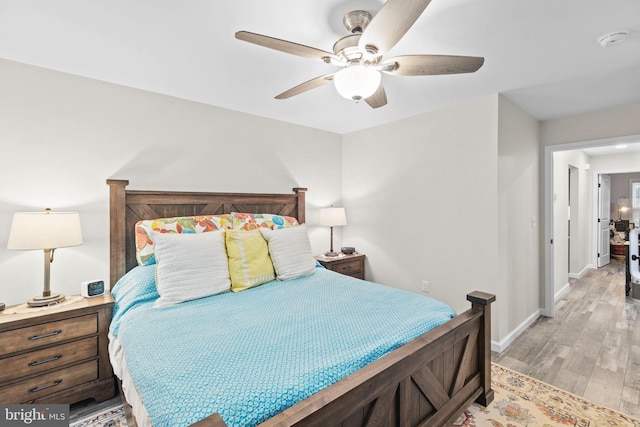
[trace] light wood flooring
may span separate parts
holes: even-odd
[[[618,411],[640,418],[640,314],[640,302],[625,296],[624,261],[612,260],[610,265],[589,271],[583,278],[570,280],[571,291],[556,303],[556,318],[541,317],[523,333],[503,352],[493,354],[493,361],[509,368]]]

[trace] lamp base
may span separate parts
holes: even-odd
[[[332,252],[326,252],[325,251],[324,256],[329,257],[336,257],[340,254],[339,253],[331,251]]]
[[[28,306],[33,307],[41,307],[53,305],[63,302],[65,298],[65,296],[61,294],[53,294],[49,296],[38,296],[31,299],[27,302]]]

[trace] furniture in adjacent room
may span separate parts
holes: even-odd
[[[265,427],[304,425],[330,426],[335,425],[364,426],[379,422],[391,426],[441,426],[450,423],[474,401],[487,406],[492,400],[490,335],[491,327],[491,303],[496,300],[494,295],[475,291],[467,295],[471,308],[368,364],[351,374],[274,415],[258,425]],[[125,280],[117,284],[122,277],[131,278],[131,273],[146,272],[148,267],[136,267],[135,225],[142,220],[183,216],[222,215],[239,212],[293,216],[302,225],[305,221],[305,189],[295,189],[293,194],[196,193],[190,192],[126,190],[127,180],[107,180],[110,187],[110,228],[111,284],[114,295]],[[125,400],[134,407],[130,409],[136,416],[147,412],[139,398],[134,380],[126,382],[120,377]],[[225,426],[224,421],[216,414],[211,414],[192,425],[202,426]],[[334,279],[352,280],[356,286],[341,287],[347,290],[369,284],[324,270],[321,275],[335,275]],[[273,282],[258,287],[252,295],[274,287],[280,288],[286,286]],[[173,409],[178,402],[160,401],[152,403]],[[362,263],[365,255],[358,255],[348,259]],[[145,309],[144,302],[137,303],[135,313]],[[119,339],[112,334],[112,345],[117,347]],[[126,347],[122,347],[121,356],[129,354]],[[163,347],[172,346],[170,342],[162,341]],[[225,300],[231,295],[223,294],[221,298]],[[118,363],[112,352],[112,363]],[[178,347],[183,354],[188,348]],[[118,368],[115,373],[126,371]],[[146,289],[150,289],[148,280]]]
[[[335,257],[319,256],[314,257],[323,267],[336,272],[364,280],[364,268],[365,254],[351,254],[349,255],[341,254]]]
[[[610,232],[611,233],[610,244],[610,253],[612,258],[619,260],[625,260],[625,244],[628,240],[629,221],[625,220],[621,220],[619,221],[615,221]]]
[[[624,241],[622,242],[610,242],[610,253],[612,257],[618,260],[624,260],[625,258],[625,243]]]
[[[67,296],[65,301],[53,306],[36,308],[30,307],[26,304],[9,307],[0,314],[0,404],[37,403],[69,404],[91,398],[99,402],[112,398],[115,394],[115,384],[108,354],[108,331],[114,303],[111,294],[87,299],[80,296]]]

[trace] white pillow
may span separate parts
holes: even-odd
[[[315,261],[313,257],[310,243],[306,228],[304,224],[302,225],[273,230],[264,228],[259,228],[261,232],[268,244],[269,252],[276,274],[278,280],[287,280],[310,275],[315,273]]]
[[[161,233],[154,232],[152,238],[155,242],[156,272],[156,284],[160,298],[155,302],[156,307],[166,306],[221,293],[230,290],[230,281],[224,235],[224,231],[212,231],[203,233],[189,234]]]

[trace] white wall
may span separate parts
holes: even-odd
[[[624,106],[545,121],[541,122],[541,146],[557,145],[567,143],[609,139],[617,137],[640,134],[640,103]]]
[[[494,309],[499,311],[506,303],[499,291],[498,274],[498,157],[497,94],[459,105],[346,135],[343,148],[343,198],[350,224],[344,228],[344,243],[353,246],[367,255],[367,278],[414,292],[420,292],[422,280],[429,280],[431,288],[430,296],[446,302],[459,312],[469,308],[464,296],[475,289],[499,294]],[[494,335],[500,322],[499,313],[494,319]]]
[[[39,210],[49,207],[55,210],[72,210],[80,213],[84,237],[83,246],[57,250],[52,270],[52,289],[70,294],[79,292],[79,283],[84,280],[103,279],[108,282],[108,188],[105,182],[107,178],[130,179],[130,188],[218,191],[289,192],[296,186],[308,187],[308,223],[312,225],[318,208],[340,203],[342,188],[341,136],[335,134],[61,73],[0,59],[0,278],[0,301],[10,304],[21,303],[41,292],[43,284],[43,254],[38,251],[7,251],[6,244],[13,212]],[[314,253],[326,252],[329,238],[328,229],[311,228]]]
[[[540,283],[539,153],[539,122],[501,95],[499,99],[498,170],[498,268],[501,293],[500,297],[509,302],[501,307],[497,337],[500,341],[533,316],[535,318],[541,306],[542,294]]]
[[[421,292],[421,280],[429,280],[431,289],[430,296],[447,302],[460,312],[468,308],[464,295],[476,289],[496,294],[492,331],[494,342],[500,343],[522,324],[539,313],[541,298],[539,228],[539,125],[537,121],[502,96],[494,95],[374,128],[345,135],[343,151],[344,183],[343,199],[351,222],[344,230],[344,242],[367,254],[367,278],[414,292]]]
[[[589,157],[580,150],[559,151],[553,154],[553,212],[554,266],[554,295],[558,295],[562,290],[568,290],[569,278],[569,273],[577,275],[586,269],[590,267],[592,242],[591,234],[593,221],[592,202],[592,189],[591,176],[589,172]],[[568,207],[569,186],[568,171],[570,166],[577,168],[578,206],[579,217],[572,219],[579,224],[574,224],[576,231],[571,236],[573,250],[569,252]],[[568,265],[572,265],[571,271]],[[568,258],[570,252],[571,259]]]

